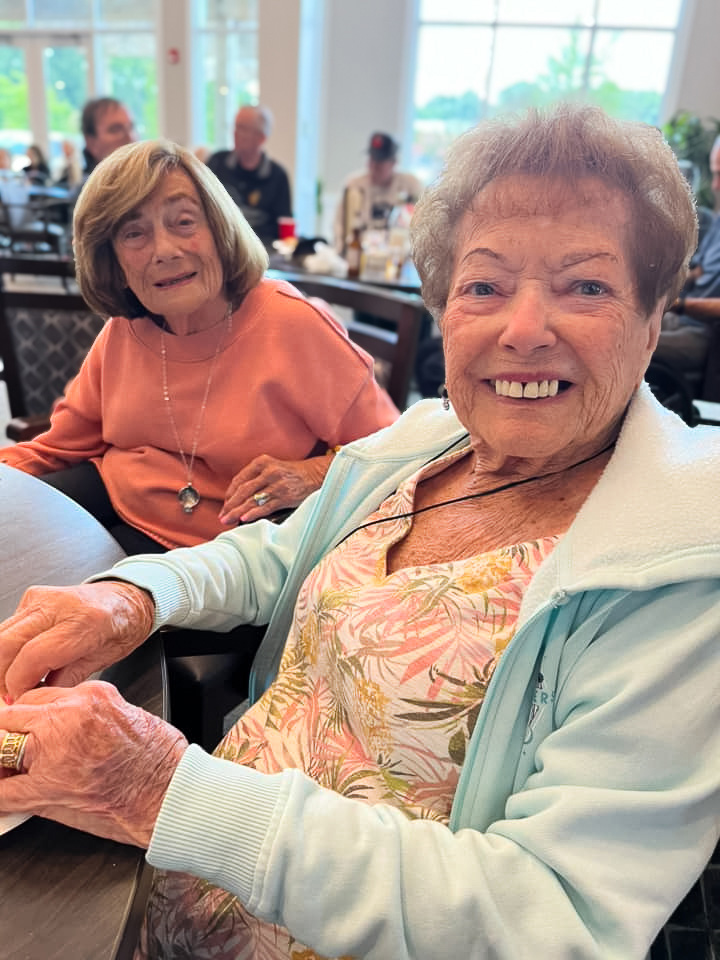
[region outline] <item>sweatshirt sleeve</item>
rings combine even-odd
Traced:
[[[716,681],[720,664],[717,583],[685,584],[619,604],[592,644],[567,664],[556,693],[554,727],[537,749],[534,767],[508,798],[502,817],[482,830],[463,827],[455,832],[432,820],[410,820],[389,805],[367,805],[326,790],[295,769],[268,776],[190,747],[174,775],[155,828],[147,859],[157,867],[194,873],[238,895],[253,915],[286,926],[292,935],[324,956],[350,955],[375,960],[443,960],[459,956],[508,960],[574,960],[643,960],[661,925],[701,871],[718,839],[720,813],[720,702]]]
[[[361,386],[353,403],[348,407],[342,420],[338,425],[335,443],[345,444],[366,436],[392,424],[399,417],[399,412],[389,395],[377,382],[373,374],[369,374]]]
[[[294,297],[290,303],[295,323],[291,326],[288,314],[284,319],[288,346],[292,354],[294,369],[302,372],[300,379],[288,372],[285,377],[284,388],[292,399],[293,408],[304,411],[305,419],[315,433],[332,445],[345,444],[369,435],[395,422],[401,413],[375,378],[373,357],[350,339],[347,332],[328,304],[318,298],[309,299]]]
[[[101,384],[101,375],[107,326],[105,327],[92,346],[77,375],[69,384],[64,395],[56,405],[51,417],[49,429],[33,439],[0,450],[0,461],[36,476],[58,470],[101,456],[108,447],[103,438]]]

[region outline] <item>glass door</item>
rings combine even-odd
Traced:
[[[26,148],[29,143],[30,127],[29,102],[25,52],[23,48],[11,42],[0,42],[0,170],[20,169],[26,161]]]
[[[49,164],[54,180],[63,172],[74,147],[75,156],[82,168],[82,147],[84,142],[80,130],[82,108],[89,95],[89,65],[88,46],[83,41],[55,40],[47,42],[42,41],[43,93],[48,138]]]
[[[32,37],[18,36],[0,43],[0,149],[8,150],[13,170],[21,169],[28,161],[27,148],[32,144],[39,147],[49,167],[53,179],[60,175],[66,161],[62,143],[67,140],[80,153],[83,141],[80,132],[80,117],[83,104],[88,96],[89,66],[88,46],[81,37],[70,39],[37,35]],[[4,154],[0,154],[0,166],[4,161]]]

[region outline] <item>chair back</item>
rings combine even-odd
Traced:
[[[720,403],[720,319],[712,324],[708,349],[707,361],[704,373],[701,395],[698,399],[714,403]]]
[[[0,235],[3,245],[14,251],[29,250],[35,252],[45,252],[50,251],[60,255],[64,253],[68,244],[66,230],[57,221],[59,208],[57,200],[34,199],[32,195],[33,187],[25,178],[17,175],[5,175],[0,177]]]
[[[720,843],[716,848],[704,872],[676,909],[655,940],[650,953],[650,960],[720,960]]]
[[[54,276],[65,279],[72,274],[72,265],[65,261],[36,258],[4,258],[0,259],[0,354],[12,417],[45,414],[50,411],[55,400],[62,395],[68,382],[77,372],[84,358],[103,325],[103,320],[91,311],[79,293],[68,292],[58,279],[56,288],[47,278]],[[35,278],[20,289],[10,280],[19,274]]]
[[[349,319],[346,326],[351,339],[388,368],[387,378],[384,384],[392,400],[401,411],[406,408],[416,353],[427,311],[420,295],[401,292],[396,289],[370,285],[364,282],[345,280],[329,276],[302,272],[269,270],[267,276],[288,281],[308,296],[319,297],[331,305],[350,308],[357,313],[391,323],[393,329],[385,329],[363,320]]]

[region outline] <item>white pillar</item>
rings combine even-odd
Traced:
[[[295,195],[294,175],[296,162],[297,114],[300,14],[301,0],[259,0],[259,26],[258,49],[259,71],[259,98],[261,103],[272,111],[275,120],[274,129],[267,146],[268,154],[287,169]]]
[[[192,0],[160,0],[158,14],[157,39],[159,115],[159,128],[161,135],[190,148],[196,146],[193,119],[197,113],[194,102],[197,86],[194,67],[195,54],[192,41]]]

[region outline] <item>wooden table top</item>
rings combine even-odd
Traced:
[[[0,960],[130,960],[139,927],[139,918],[150,875],[141,849],[98,838],[40,818],[32,818],[0,837]],[[73,584],[110,566],[124,554],[117,544],[92,517],[53,488],[32,477],[0,464],[0,499],[5,515],[0,528],[0,619],[11,615],[24,588],[32,583]],[[126,698],[164,716],[165,702],[164,664],[157,636],[121,663],[103,672],[102,677],[116,684]]]

